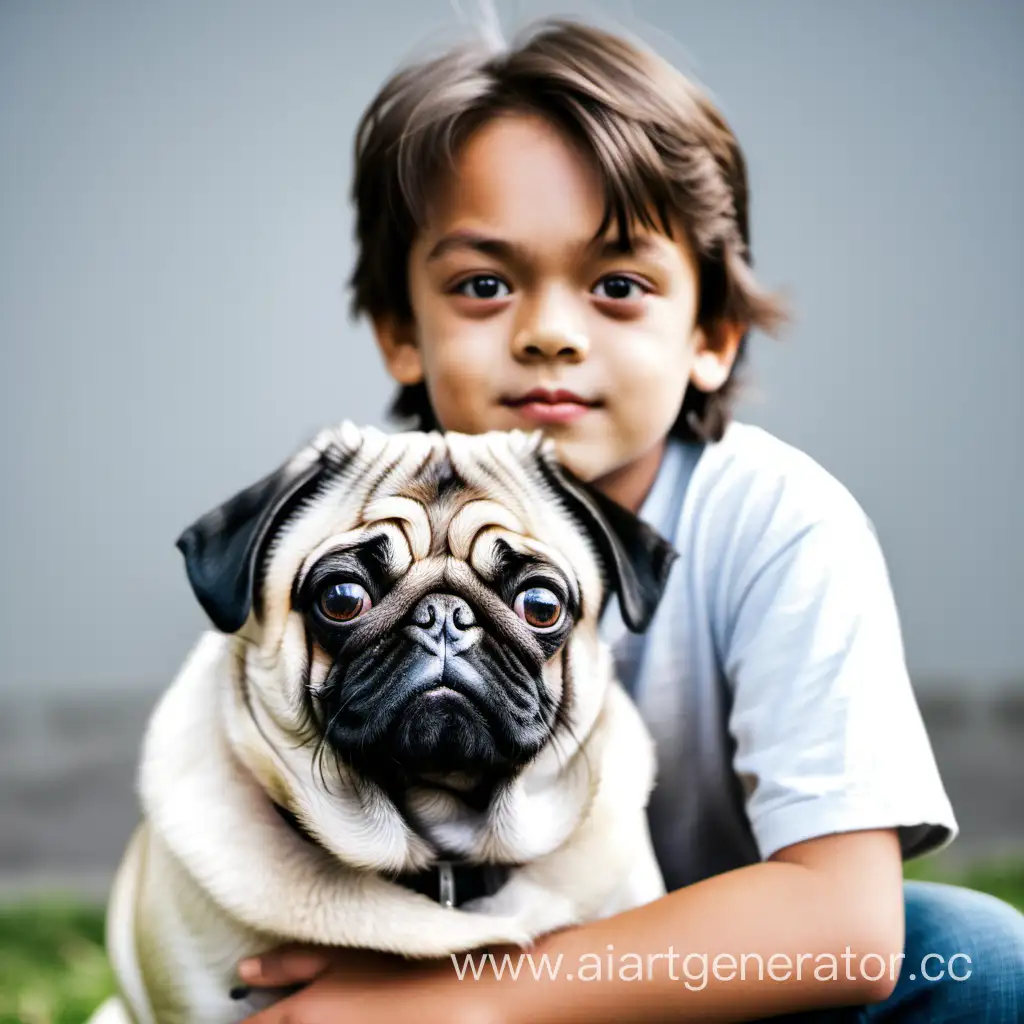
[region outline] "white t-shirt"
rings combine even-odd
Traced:
[[[883,556],[871,523],[848,491],[811,458],[760,429],[733,422],[720,442],[704,446],[671,440],[653,487],[638,514],[671,542],[679,553],[655,618],[645,635],[628,633],[612,600],[601,623],[602,636],[611,643],[621,680],[634,697],[657,742],[659,776],[648,814],[655,849],[670,890],[769,856],[782,847],[828,833],[897,826],[906,858],[950,843],[958,830],[908,678],[896,608]]]

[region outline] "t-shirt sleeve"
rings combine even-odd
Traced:
[[[867,517],[850,497],[848,502],[831,502],[821,515],[802,520],[786,511],[793,503],[781,500],[767,522],[759,524],[747,558],[737,559],[723,581],[721,661],[733,697],[728,726],[735,742],[734,767],[744,790],[748,819],[762,859],[784,847],[821,835],[858,830],[897,827],[905,858],[946,846],[956,836],[957,826],[909,680],[893,591],[879,541]]]

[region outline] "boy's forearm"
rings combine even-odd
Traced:
[[[877,884],[868,873],[843,886],[842,875],[791,862],[769,862],[733,871],[674,892],[656,902],[603,921],[594,922],[543,938],[519,961],[519,951],[510,952],[509,964],[521,963],[518,980],[497,980],[489,965],[478,982],[467,979],[460,984],[486,985],[485,999],[498,1001],[498,1019],[508,1022],[614,1022],[643,1018],[666,1020],[743,1021],[804,1009],[867,1003],[886,997],[898,975],[903,941],[901,887],[894,898],[892,872],[883,870]]]

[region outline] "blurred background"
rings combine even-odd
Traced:
[[[195,516],[265,473],[325,423],[346,418],[382,425],[391,390],[366,326],[348,320],[346,282],[353,256],[349,185],[352,136],[359,113],[396,63],[460,37],[475,0],[381,0],[364,6],[339,0],[176,0],[174,4],[0,0],[0,710],[0,892],[102,894],[136,816],[131,780],[143,721],[204,624],[172,542]],[[752,179],[752,244],[761,278],[789,293],[798,317],[783,341],[755,337],[741,416],[807,451],[850,487],[877,524],[899,600],[910,667],[963,832],[949,855],[966,861],[1024,851],[1024,514],[1024,351],[1018,322],[1024,221],[1024,6],[1017,0],[862,0],[854,4],[813,0],[677,0],[559,4],[496,2],[507,33],[535,17],[566,12],[633,34],[700,80],[717,99],[745,147]]]

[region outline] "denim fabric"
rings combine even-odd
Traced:
[[[886,1001],[868,1006],[773,1017],[774,1024],[1000,1024],[1024,1024],[1024,916],[1009,905],[989,895],[954,886],[922,882],[906,882],[905,887],[906,925],[905,955],[896,988]]]

